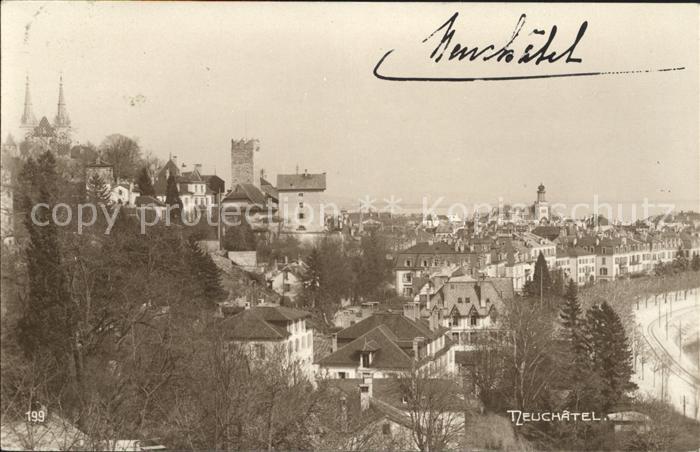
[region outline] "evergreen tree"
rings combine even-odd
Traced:
[[[563,297],[566,295],[566,291],[567,287],[564,273],[561,269],[557,269],[551,272],[551,280],[552,282],[551,295],[557,297]]]
[[[691,267],[693,271],[700,271],[700,255],[696,254],[695,254],[692,259],[691,262]]]
[[[576,284],[573,280],[570,280],[568,284],[564,302],[561,307],[560,317],[562,325],[566,330],[569,336],[568,338],[572,340],[574,339],[574,333],[579,330],[582,312],[578,298],[578,288]]]
[[[56,203],[55,194],[58,189],[58,177],[54,158],[49,150],[39,157],[36,162],[30,157],[26,163],[21,174],[23,188],[21,201],[24,212],[24,223],[29,236],[29,244],[26,251],[27,274],[29,279],[28,294],[24,311],[18,323],[18,339],[27,357],[34,357],[49,351],[57,363],[65,363],[69,357],[73,335],[73,305],[70,301],[62,264],[57,226],[52,220],[51,210]],[[34,217],[37,221],[32,218],[32,210],[38,203],[45,203],[50,207],[36,209]]]
[[[689,265],[688,259],[686,257],[683,248],[679,246],[673,263],[674,267],[677,271],[685,271],[688,269]]]
[[[601,395],[606,401],[603,408],[607,410],[623,399],[626,392],[635,389],[636,385],[631,382],[632,370],[632,356],[621,320],[617,314],[606,301],[601,304],[593,306],[588,312],[586,318],[586,332],[590,349],[591,368],[601,379],[603,385],[601,389]]]
[[[152,184],[151,178],[149,172],[148,167],[143,167],[139,173],[137,178],[136,183],[140,191],[142,196],[155,196],[155,190]]]
[[[663,276],[669,274],[668,268],[663,262],[659,260],[655,265],[654,268],[654,272],[655,276]]]
[[[387,277],[389,269],[386,258],[386,248],[382,240],[375,234],[373,233],[363,237],[361,241],[361,255],[356,269],[357,273],[357,288],[356,292],[361,296],[368,297],[376,294],[381,288]]]
[[[99,174],[95,173],[88,179],[86,187],[87,195],[87,200],[91,203],[96,206],[104,205],[108,207],[112,205],[111,196],[111,190]]]
[[[174,220],[179,220],[181,217],[183,204],[180,197],[177,183],[174,174],[170,174],[167,180],[166,194],[166,198],[165,203],[171,210],[171,215]]]
[[[530,284],[526,284],[525,290],[527,295],[534,298],[539,298],[546,299],[550,296],[552,285],[549,270],[544,255],[540,252],[536,261],[534,274]]]
[[[225,232],[222,245],[225,250],[230,251],[254,251],[257,247],[257,240],[250,224],[244,219],[243,219],[240,224],[227,228]]]
[[[214,262],[210,255],[204,251],[192,236],[187,241],[187,255],[189,267],[196,283],[201,287],[201,293],[203,297],[207,302],[214,303],[222,300],[226,298],[226,293],[221,284],[222,273],[220,269]]]
[[[597,374],[592,370],[588,352],[588,345],[582,329],[585,320],[582,314],[582,310],[578,298],[578,287],[574,281],[570,280],[568,284],[564,302],[561,307],[559,316],[568,344],[565,354],[564,364],[567,385],[570,390],[567,400],[567,407],[572,410],[594,410],[600,408],[601,400],[600,389],[602,385]]]
[[[323,270],[323,264],[320,251],[317,247],[314,247],[306,259],[305,262],[307,269],[302,278],[302,282],[305,300],[308,305],[315,307],[319,301],[319,297],[322,284]]]

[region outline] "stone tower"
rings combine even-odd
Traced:
[[[235,140],[231,139],[231,189],[234,190],[237,184],[253,184],[259,187],[259,179],[256,181],[254,166],[254,153],[259,150],[259,141],[256,139],[248,139]]]

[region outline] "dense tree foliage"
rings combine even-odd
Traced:
[[[136,180],[136,184],[139,189],[142,196],[155,196],[155,191],[153,186],[151,176],[148,167],[144,166],[139,172]]]

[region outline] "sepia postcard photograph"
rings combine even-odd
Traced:
[[[0,450],[21,451],[700,451],[700,7],[693,3],[534,3],[86,1],[1,0]]]

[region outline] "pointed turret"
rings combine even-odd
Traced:
[[[54,126],[58,128],[70,128],[70,119],[66,107],[63,88],[63,82],[61,74],[59,85],[59,93],[57,114],[54,121]]]
[[[26,78],[24,107],[23,114],[21,118],[21,123],[20,127],[24,129],[32,129],[39,125],[33,112],[29,84],[29,77],[27,76]]]

